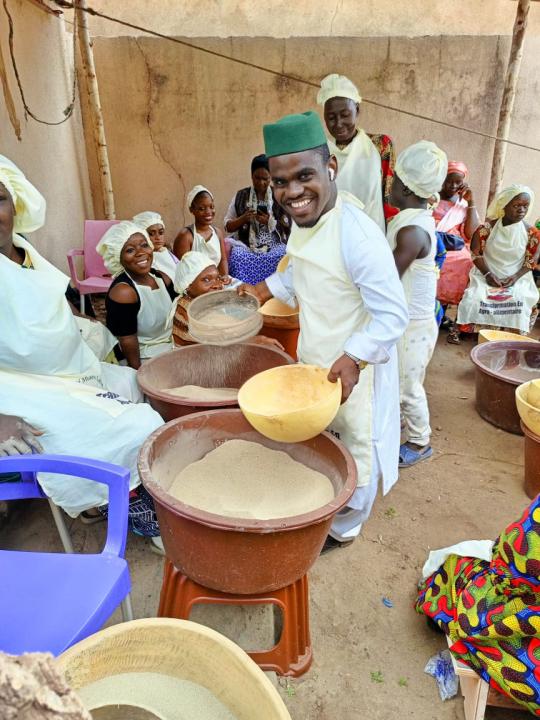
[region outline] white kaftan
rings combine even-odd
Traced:
[[[389,248],[380,229],[358,206],[357,201],[346,193],[340,193],[334,208],[321,217],[315,228],[303,229],[294,225],[287,251],[290,261],[284,272],[274,274],[265,281],[275,298],[292,305],[297,297],[300,307],[299,360],[328,368],[346,351],[372,365],[361,372],[359,382],[348,401],[342,405],[330,429],[342,439],[354,456],[358,470],[358,489],[349,504],[346,525],[337,517],[333,530],[338,539],[354,537],[369,514],[380,475],[385,495],[397,480],[399,441],[399,405],[398,374],[395,345],[406,326],[408,318],[403,290]]]

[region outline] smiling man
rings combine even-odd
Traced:
[[[292,305],[297,298],[300,308],[300,331],[298,355],[301,362],[329,368],[329,380],[342,382],[342,407],[329,429],[343,441],[354,457],[358,470],[358,487],[347,508],[335,518],[326,549],[351,542],[358,535],[362,523],[367,519],[376,495],[379,477],[383,477],[383,493],[387,493],[397,479],[399,444],[399,407],[398,374],[395,345],[407,326],[408,317],[403,291],[388,244],[379,227],[360,209],[361,203],[349,193],[337,193],[337,161],[329,152],[321,122],[315,112],[287,116],[264,127],[265,146],[276,200],[291,217],[293,225],[287,248],[288,267],[255,286],[242,286],[238,292],[253,292],[262,303],[273,296]]]

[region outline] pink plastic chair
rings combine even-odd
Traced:
[[[112,279],[103,262],[102,258],[96,251],[96,247],[106,231],[119,221],[113,220],[86,220],[84,224],[84,230],[83,249],[72,249],[66,254],[72,282],[79,292],[81,297],[81,314],[85,313],[85,295],[93,293],[106,293],[110,286]],[[78,278],[75,259],[78,255],[84,258],[84,279]]]

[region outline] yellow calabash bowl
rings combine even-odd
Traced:
[[[535,400],[535,394],[534,390],[537,390],[537,381],[533,380],[522,384],[516,388],[516,404],[519,415],[522,421],[527,428],[537,435],[540,435],[540,409],[529,401],[531,384],[535,383],[536,386],[531,394]]]
[[[539,342],[533,338],[505,331],[483,329],[479,331],[478,340],[478,344],[486,342],[516,341]]]
[[[292,443],[305,441],[314,437],[326,429],[335,417],[339,409],[341,398],[341,382],[332,383],[327,380],[328,370],[310,365],[297,364],[287,366],[272,368],[250,378],[240,389],[238,396],[238,403],[248,422],[262,435],[275,441]]]

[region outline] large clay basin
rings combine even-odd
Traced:
[[[515,434],[522,434],[519,415],[516,407],[515,390],[522,383],[540,377],[540,345],[536,342],[512,341],[508,342],[485,342],[474,347],[471,352],[471,358],[476,367],[476,408],[481,417],[497,427]]]
[[[178,348],[149,360],[140,367],[137,373],[138,383],[154,409],[167,421],[189,414],[212,409],[239,406],[235,400],[213,402],[186,400],[168,393],[166,389],[187,385],[196,385],[206,387],[239,387],[254,375],[268,369],[293,363],[292,358],[277,348],[253,343],[243,343],[224,347],[199,344]]]
[[[356,488],[357,472],[353,458],[342,443],[326,432],[302,443],[282,443],[273,441],[257,433],[238,409],[225,409],[194,414],[171,421],[151,434],[142,447],[139,456],[139,472],[144,485],[154,499],[166,555],[180,571],[204,586],[225,592],[237,594],[261,593],[287,586],[302,577],[316,561],[329,530],[334,515],[345,506]],[[314,511],[301,515],[273,520],[236,519],[205,512],[182,503],[167,492],[179,471],[191,463],[200,459],[223,442],[232,439],[244,439],[286,452],[293,458],[325,474],[334,485],[335,497],[331,502]]]

